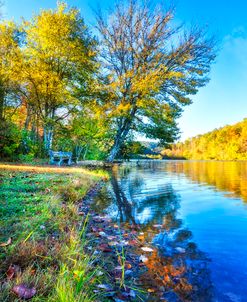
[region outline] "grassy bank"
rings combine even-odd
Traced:
[[[0,165],[0,288],[0,301],[18,301],[22,298],[32,296],[32,301],[55,301],[59,302],[88,301],[96,301],[97,299],[94,289],[101,281],[102,276],[98,276],[94,257],[86,252],[84,248],[87,243],[84,236],[84,228],[87,217],[79,216],[77,202],[101,179],[107,176],[102,172],[92,172],[77,168],[57,168],[9,165]]]

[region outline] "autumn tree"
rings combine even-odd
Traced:
[[[170,146],[170,150],[164,149],[161,154],[173,157],[183,157],[188,159],[207,160],[213,159],[218,160],[247,160],[247,119],[245,119],[237,124],[231,125],[227,125],[221,128],[213,130],[213,131],[187,139],[185,142],[181,142]]]
[[[24,29],[26,36],[26,43],[23,49],[25,63],[22,74],[22,79],[24,87],[23,94],[26,97],[28,105],[28,111],[31,116],[35,116],[41,121],[45,149],[49,150],[52,145],[53,134],[55,125],[69,116],[76,106],[82,106],[79,96],[87,89],[87,85],[94,70],[95,42],[90,36],[82,18],[78,10],[73,8],[68,9],[66,4],[60,2],[55,10],[42,10],[39,15],[34,16],[30,22],[25,21],[24,25]]]
[[[14,109],[20,105],[20,98],[18,94],[20,90],[19,78],[19,74],[21,70],[22,61],[22,57],[20,47],[20,34],[17,26],[12,22],[2,22],[0,25],[0,121],[10,119],[10,114],[13,113],[13,109]]]
[[[20,92],[20,86],[19,75],[21,71],[22,57],[20,46],[20,33],[18,27],[12,22],[7,22],[3,21],[0,25],[0,153],[2,157],[10,156],[16,152],[20,145],[21,141],[20,131],[17,126],[12,121],[14,116],[22,103]]]
[[[212,38],[207,38],[207,34],[196,26],[187,31],[183,26],[176,27],[173,21],[174,9],[164,9],[160,7],[152,8],[147,1],[130,0],[116,4],[114,11],[106,19],[101,13],[97,13],[97,27],[99,32],[101,49],[100,60],[102,67],[102,82],[101,90],[106,92],[107,96],[102,102],[102,114],[107,116],[111,128],[114,133],[112,146],[107,161],[113,161],[119,151],[121,146],[131,131],[135,131],[144,134],[148,137],[158,139],[163,143],[170,142],[176,138],[178,131],[176,120],[180,115],[184,106],[191,103],[190,96],[196,93],[198,89],[207,83],[210,66],[215,58],[215,45]]]

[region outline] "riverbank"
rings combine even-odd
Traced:
[[[1,205],[0,234],[0,301],[18,301],[24,299],[32,299],[32,301],[97,301],[99,294],[94,289],[103,282],[104,275],[98,274],[99,268],[93,252],[85,251],[88,241],[85,237],[87,217],[83,217],[78,210],[78,201],[84,196],[99,182],[108,177],[106,173],[101,171],[90,171],[78,168],[61,168],[6,165],[0,165],[0,181],[1,185],[0,200]]]
[[[64,167],[13,165],[0,164],[0,180],[1,184],[0,201],[2,210],[0,220],[0,300],[13,302],[31,298],[32,301],[65,302],[88,301],[113,301],[117,302],[130,301],[161,301],[173,293],[181,297],[188,297],[192,289],[183,276],[185,271],[180,262],[174,265],[170,258],[163,257],[152,243],[152,238],[158,233],[167,231],[167,223],[142,226],[134,221],[130,223],[113,221],[107,214],[102,214],[101,204],[105,199],[97,205],[97,197],[109,176],[108,172],[84,169],[76,167]],[[116,174],[117,168],[112,170],[110,183],[116,197],[117,203],[127,215],[132,213],[130,201],[127,200],[118,182]]]
[[[152,291],[141,287],[142,283],[139,277],[147,270],[144,264],[153,250],[146,245],[141,231],[137,225],[116,224],[105,215],[101,215],[92,209],[92,204],[96,196],[108,178],[108,173],[103,171],[91,171],[75,167],[30,166],[26,165],[0,164],[0,181],[1,185],[0,200],[1,209],[0,220],[0,300],[11,302],[26,300],[55,302],[100,301],[146,301]]]

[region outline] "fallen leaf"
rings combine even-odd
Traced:
[[[141,249],[145,252],[153,252],[153,249],[148,247],[141,247]]]
[[[156,228],[162,228],[164,226],[159,224],[154,224],[153,227]]]
[[[117,279],[121,279],[122,277],[122,271],[120,270],[115,270],[114,273],[114,277],[117,281]]]
[[[144,263],[148,261],[148,258],[143,255],[141,255],[139,259],[140,261]]]
[[[5,247],[11,244],[12,242],[12,238],[10,237],[7,242],[3,243],[0,244],[0,247]]]
[[[119,244],[117,241],[110,241],[112,242],[108,242],[109,246],[115,246]]]
[[[98,228],[94,227],[91,227],[92,232],[98,232]]]
[[[139,240],[144,241],[145,240],[145,236],[143,235],[138,235],[138,237],[137,237]]]
[[[18,273],[21,271],[20,267],[17,265],[10,265],[6,273],[7,277],[8,280],[12,280],[17,274]]]
[[[129,245],[134,246],[132,245],[137,245],[139,243],[135,240],[130,240],[129,243]]]
[[[99,235],[102,237],[105,237],[106,235],[106,233],[102,231],[100,233],[99,231]]]
[[[113,269],[117,270],[122,270],[123,269],[122,266],[118,266]]]
[[[107,284],[100,284],[96,286],[99,287],[97,288],[103,289],[107,291],[110,291],[114,289],[109,285]]]
[[[30,287],[25,284],[20,284],[15,286],[14,286],[12,290],[19,298],[24,299],[31,299],[36,293],[36,289],[34,287]]]
[[[117,238],[116,237],[116,236],[107,236],[107,239],[111,241],[112,241]]]
[[[128,276],[133,274],[133,271],[132,270],[128,270],[128,268],[125,272],[125,275]]]
[[[106,244],[103,243],[99,245],[99,249],[104,252],[112,252],[112,249],[108,246],[110,245]]]
[[[36,274],[36,270],[34,269],[33,268],[30,272],[31,275],[35,275]]]
[[[136,230],[132,230],[131,233],[132,234],[136,235],[137,233],[137,231]]]

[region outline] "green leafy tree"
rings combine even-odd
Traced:
[[[101,118],[96,115],[92,110],[88,109],[78,115],[72,120],[70,124],[71,130],[71,136],[74,146],[76,157],[78,159],[83,159],[83,160],[87,158],[88,153],[98,153],[94,156],[96,157],[100,156],[100,152],[103,156],[106,150],[106,146],[105,142],[107,141],[106,136],[107,138],[107,129]]]

